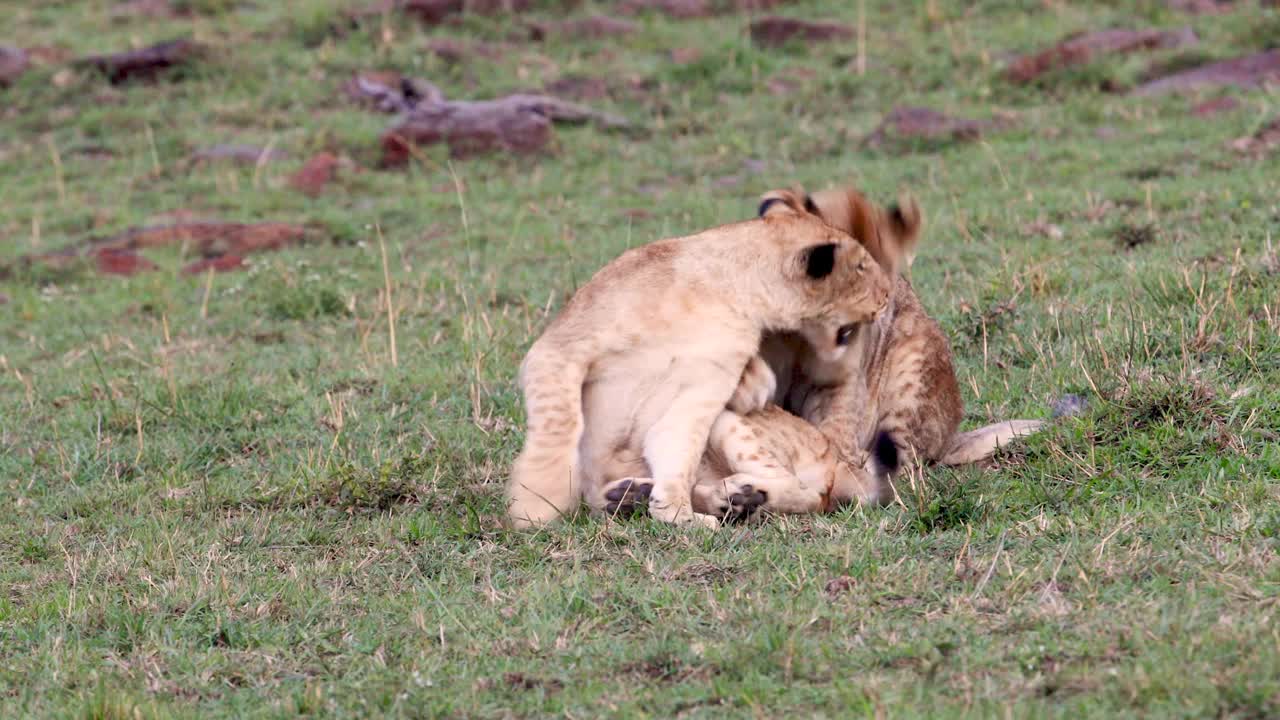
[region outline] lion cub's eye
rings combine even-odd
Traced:
[[[849,324],[839,328],[837,332],[835,341],[837,346],[845,346],[850,342],[857,327],[856,324]]]

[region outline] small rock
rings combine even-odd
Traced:
[[[824,594],[829,598],[833,599],[850,591],[856,586],[856,580],[849,576],[839,576],[828,581],[824,588]]]
[[[346,94],[357,102],[386,113],[399,113],[406,112],[425,102],[431,103],[444,101],[444,96],[441,90],[431,83],[413,78],[409,78],[394,72],[369,71],[356,74],[345,86]]]
[[[1017,57],[1011,61],[1005,71],[1005,77],[1012,82],[1023,84],[1030,82],[1051,71],[1085,64],[1105,55],[1126,53],[1139,50],[1180,47],[1195,44],[1199,39],[1189,27],[1176,31],[1112,29],[1071,35],[1056,45],[1041,52]]]
[[[19,48],[0,45],[0,88],[9,87],[30,67],[30,57],[27,52]]]
[[[188,63],[198,54],[199,46],[188,39],[177,39],[137,50],[108,55],[91,56],[81,59],[79,63],[93,67],[105,74],[112,85],[134,80],[154,80],[162,71]]]
[[[382,141],[382,164],[389,168],[407,163],[413,147],[445,142],[455,157],[502,151],[518,154],[529,154],[542,150],[552,138],[552,122],[577,123],[590,122],[607,129],[629,128],[626,119],[545,95],[516,94],[492,100],[476,101],[447,101],[420,104],[383,134]]]
[[[1201,66],[1172,74],[1140,85],[1131,92],[1135,95],[1150,96],[1215,87],[1257,88],[1264,85],[1280,83],[1280,48]]]
[[[762,47],[780,47],[793,40],[800,40],[806,42],[826,42],[852,39],[855,35],[854,28],[839,23],[806,21],[788,17],[768,16],[752,22],[750,28],[750,34],[753,42]]]
[[[1239,109],[1241,106],[1241,102],[1233,96],[1223,96],[1196,104],[1190,109],[1190,113],[1197,117],[1210,117]]]
[[[329,152],[322,152],[309,159],[306,164],[290,177],[289,185],[303,194],[313,197],[318,196],[327,184],[332,181],[340,162],[337,156]]]
[[[1064,238],[1064,233],[1061,227],[1050,223],[1042,219],[1025,225],[1022,232],[1027,235],[1033,235],[1058,240]]]
[[[1074,417],[1080,415],[1088,409],[1088,403],[1085,397],[1073,394],[1065,394],[1056,401],[1052,406],[1051,417],[1054,419],[1065,417]]]
[[[569,20],[534,23],[529,26],[529,36],[531,40],[542,41],[553,39],[596,39],[630,34],[637,29],[636,24],[630,21],[602,16],[591,16],[583,18]]]
[[[102,248],[92,252],[91,256],[94,260],[96,269],[100,274],[126,276],[131,276],[141,272],[154,270],[158,267],[152,262],[139,254],[127,249]]]
[[[235,254],[228,254],[210,258],[202,259],[189,264],[182,269],[182,273],[191,275],[202,274],[211,271],[218,273],[228,272],[243,269],[247,266],[243,257]]]

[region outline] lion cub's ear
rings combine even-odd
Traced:
[[[885,271],[893,275],[906,273],[914,258],[922,224],[920,208],[912,196],[904,192],[900,194],[898,203],[883,210],[854,188],[818,191],[812,195],[812,201],[817,209],[816,213],[830,225],[849,234],[859,242]]]
[[[805,248],[801,254],[801,260],[804,266],[807,277],[817,280],[831,275],[835,268],[838,245],[831,243]]]
[[[812,202],[802,190],[798,188],[794,190],[775,190],[768,192],[761,196],[761,201],[757,212],[759,218],[777,214],[806,214]]]
[[[890,206],[886,213],[889,234],[893,237],[885,239],[896,246],[895,254],[899,255],[901,271],[909,268],[913,263],[923,226],[923,218],[921,210],[913,196],[904,191],[900,193],[897,203]]]

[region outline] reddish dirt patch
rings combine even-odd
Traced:
[[[262,223],[252,224],[213,222],[196,222],[134,228],[96,244],[98,248],[132,250],[180,244],[190,244],[200,255],[211,256],[230,254],[245,255],[257,252],[279,249],[300,242],[305,236],[305,229],[300,226],[284,223]]]
[[[27,52],[19,48],[0,45],[0,88],[7,87],[13,84],[30,66],[30,58]]]
[[[196,164],[224,160],[242,164],[252,165],[283,160],[287,159],[288,155],[282,151],[269,148],[249,145],[231,144],[219,144],[197,150],[189,156],[189,162]]]
[[[637,28],[635,23],[625,20],[596,15],[578,19],[533,23],[529,25],[529,36],[531,40],[537,41],[575,39],[597,39],[625,35],[634,32]]]
[[[1235,0],[1169,0],[1167,4],[1170,9],[1191,14],[1223,14],[1234,10]]]
[[[619,11],[625,14],[635,14],[643,12],[657,12],[678,19],[687,19],[705,17],[715,14],[715,9],[709,0],[626,0],[618,7]]]
[[[1143,50],[1180,47],[1195,44],[1199,40],[1189,27],[1176,31],[1112,29],[1071,35],[1056,45],[1043,51],[1014,58],[1005,70],[1005,77],[1012,82],[1023,84],[1034,81],[1048,72],[1086,64],[1106,55],[1120,54]]]
[[[174,7],[170,0],[130,0],[118,3],[111,9],[110,14],[113,19],[126,19],[132,17],[139,17],[153,19],[165,19],[183,16],[190,14]]]
[[[82,58],[79,62],[97,69],[105,74],[111,84],[117,84],[137,80],[154,80],[164,71],[186,64],[195,58],[199,51],[199,45],[187,39],[179,39],[136,50],[107,55],[99,55]]]
[[[428,26],[433,26],[454,21],[454,17],[467,12],[485,15],[526,11],[532,9],[533,4],[532,0],[381,0],[370,5],[349,11],[346,15],[357,24],[363,20],[393,13],[400,13]]]
[[[863,143],[870,147],[878,147],[891,140],[910,140],[915,139],[966,141],[978,139],[988,129],[998,129],[1008,124],[1008,121],[982,121],[953,117],[928,108],[901,106],[892,110],[875,130],[867,136]]]
[[[289,178],[289,185],[300,192],[311,197],[316,197],[322,192],[326,185],[332,181],[341,162],[337,156],[329,152],[321,152],[310,159],[295,173]]]
[[[129,249],[99,248],[90,253],[97,271],[101,274],[109,275],[130,276],[143,272],[157,269],[156,265],[146,258]]]
[[[625,0],[618,7],[619,12],[630,15],[646,12],[660,13],[676,19],[690,19],[737,12],[746,12],[771,10],[791,0]]]
[[[445,101],[419,104],[414,110],[384,133],[381,141],[383,166],[390,167],[405,165],[415,147],[445,142],[454,157],[465,157],[488,152],[503,151],[515,154],[530,154],[541,150],[551,141],[553,121],[579,124],[589,122],[605,128],[629,127],[625,119],[544,95],[518,94],[492,100],[476,101]]]
[[[1133,95],[1150,96],[1216,87],[1254,88],[1271,84],[1280,84],[1280,48],[1268,51],[1209,64],[1172,74],[1141,85],[1133,90]]]
[[[817,72],[809,68],[795,68],[778,72],[766,80],[765,85],[769,92],[776,96],[782,96],[789,95],[799,90],[802,86],[816,77]]]
[[[346,94],[358,103],[382,112],[391,113],[407,112],[423,102],[438,102],[443,100],[443,93],[434,85],[428,82],[403,76],[398,73],[389,71],[370,71],[356,74],[344,87]]]
[[[793,40],[808,42],[826,42],[852,39],[855,34],[852,27],[838,23],[807,21],[786,17],[770,16],[751,22],[750,33],[753,42],[762,47],[777,47],[782,46]]]
[[[680,65],[686,65],[696,62],[702,58],[703,54],[702,49],[695,47],[681,47],[672,49],[669,54],[670,60],[674,63]]]
[[[402,0],[397,4],[400,11],[426,25],[437,25],[450,15],[461,13],[464,8],[463,0]]]
[[[185,272],[204,272],[211,268],[220,272],[236,269],[242,265],[244,256],[257,252],[275,250],[300,242],[305,236],[305,229],[300,226],[282,223],[262,223],[254,224],[207,222],[194,222],[133,228],[111,238],[91,242],[88,246],[74,246],[50,253],[23,258],[28,262],[37,262],[56,267],[67,267],[79,257],[88,257],[99,273],[110,275],[131,275],[156,269],[156,265],[138,252],[143,249],[171,245],[183,245],[192,248],[206,259],[183,268]]]
[[[1240,138],[1233,141],[1230,146],[1235,150],[1248,155],[1259,156],[1269,153],[1280,146],[1280,117],[1276,117],[1260,128],[1253,135]]]
[[[1239,109],[1243,104],[1233,96],[1224,96],[1202,102],[1195,105],[1190,109],[1190,114],[1197,117],[1207,118]]]
[[[218,273],[240,270],[246,267],[244,257],[237,255],[229,254],[216,257],[203,259],[186,265],[181,272],[185,274],[203,274],[210,271]]]

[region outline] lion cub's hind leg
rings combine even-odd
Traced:
[[[514,465],[508,489],[508,516],[516,527],[540,526],[571,513],[580,504],[580,486],[578,448],[584,428],[581,398],[586,366],[571,361],[550,344],[539,342],[531,349],[521,368],[521,384],[525,395],[527,419],[526,442]]]
[[[770,406],[761,411],[744,417],[730,411],[721,412],[713,426],[708,444],[709,462],[728,472],[712,477],[705,475],[695,490],[695,503],[731,521],[745,521],[763,511],[776,513],[805,513],[821,511],[829,483],[826,471],[795,473],[795,461],[806,461],[809,448],[795,437],[792,420],[806,430],[822,445],[826,444],[815,429],[776,406]]]

